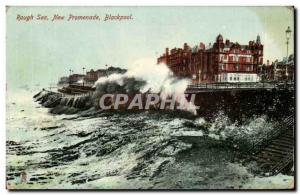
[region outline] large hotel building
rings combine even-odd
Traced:
[[[182,77],[187,77],[192,79],[194,83],[217,82],[256,82],[260,80],[257,74],[258,68],[263,62],[263,46],[261,43],[260,38],[258,35],[256,41],[249,41],[248,45],[241,45],[238,43],[234,43],[229,40],[224,41],[222,35],[218,35],[214,44],[207,47],[202,43],[192,48],[184,42],[183,48],[174,48],[170,50],[166,47],[165,53],[156,60],[158,64],[164,63],[170,68],[175,76]]]

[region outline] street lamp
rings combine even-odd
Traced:
[[[72,71],[73,70],[69,69],[69,84],[71,84],[71,77]]]
[[[289,39],[290,41],[292,31],[291,30],[289,25],[286,31],[285,30],[286,36],[286,38],[287,42],[286,40],[287,48],[287,52],[286,67],[286,77],[288,80],[288,69],[287,65],[288,67],[287,61],[288,63],[288,51]]]
[[[85,68],[83,66],[82,70],[83,68],[83,75],[86,75],[85,74]],[[83,88],[84,86],[84,76],[83,77]]]
[[[106,69],[106,77],[108,77],[108,65],[107,64],[105,65]]]

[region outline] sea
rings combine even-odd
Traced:
[[[6,183],[8,189],[91,189],[95,190],[112,189],[173,190],[260,189],[281,189],[292,188],[294,184],[294,176],[280,174],[272,176],[260,170],[255,162],[245,160],[245,155],[241,155],[242,150],[248,150],[255,143],[274,131],[274,123],[269,121],[266,116],[253,117],[243,124],[231,120],[221,112],[209,121],[203,118],[184,113],[151,111],[141,112],[101,112],[89,115],[80,113],[56,115],[49,113],[48,109],[34,101],[33,96],[38,93],[38,89],[20,89],[16,90],[8,90],[6,94]]]

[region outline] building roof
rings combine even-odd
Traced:
[[[219,41],[223,41],[223,38],[221,34],[218,35],[216,40]]]

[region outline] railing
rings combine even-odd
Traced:
[[[253,142],[251,147],[250,148],[250,149],[243,153],[248,154],[252,154],[263,148],[269,144],[273,140],[271,139],[279,135],[274,134],[270,133],[272,134],[267,133],[266,136],[262,137],[261,137],[254,142]],[[294,115],[290,115],[284,119],[281,123],[274,128],[275,129],[280,129],[280,131],[284,131],[281,129],[285,129],[290,126],[293,125],[294,121]],[[280,134],[281,133],[276,131],[276,133]]]
[[[51,92],[49,93],[54,93],[61,94],[62,97],[71,97],[69,98],[75,97],[79,97],[90,96],[94,93],[91,91],[87,93],[77,94],[69,94],[58,92],[53,91],[45,89],[44,91]]]
[[[248,150],[243,152],[243,154],[249,155],[253,155],[256,154],[268,145],[274,140],[269,138],[274,138],[277,136],[281,136],[279,132],[279,135],[267,134],[266,136],[262,137],[255,142],[253,142],[251,148]],[[272,174],[276,174],[283,170],[286,166],[292,162],[294,158],[293,153],[294,155],[294,148],[292,151],[287,154],[287,158],[283,159],[277,163],[274,167],[271,168],[271,172]],[[287,130],[286,127],[288,127],[294,124],[294,115],[290,115],[282,121],[281,124],[276,127],[277,130],[278,128],[282,131],[286,131]]]
[[[294,161],[294,151],[290,152],[287,156],[288,157],[284,159],[273,167],[271,172],[275,174],[279,173],[285,169],[286,167]]]
[[[194,90],[204,89],[208,89],[206,90],[213,89],[264,89],[283,88],[292,88],[294,87],[294,83],[292,82],[247,82],[243,83],[239,82],[235,83],[222,83],[217,82],[215,83],[206,83],[194,84],[188,85],[187,90],[191,90],[196,89]]]
[[[62,97],[71,97],[69,98],[74,97],[81,97],[90,96],[94,93],[92,92],[87,92],[89,93],[75,94],[71,94],[59,93],[62,94]]]
[[[276,174],[281,172],[283,170],[290,164],[294,161],[294,151],[290,152],[287,156],[288,157],[284,159],[273,167],[272,168],[271,173],[272,173]]]

